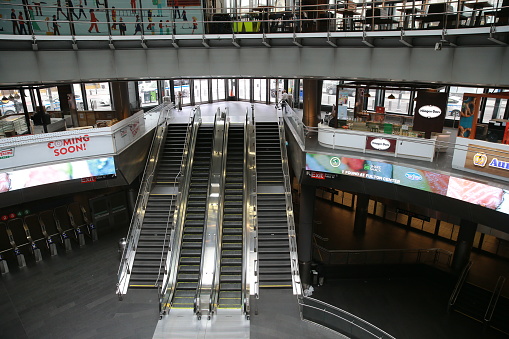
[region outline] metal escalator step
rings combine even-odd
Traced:
[[[289,254],[289,246],[287,243],[285,246],[277,247],[264,247],[259,244],[259,250],[258,248],[259,255],[269,255],[275,254],[273,255],[285,254]]]
[[[150,283],[155,284],[158,278],[158,271],[154,273],[148,274],[131,274],[130,281],[130,282],[143,283]],[[160,278],[163,276],[161,275],[159,277]]]
[[[225,234],[223,231],[223,239],[222,237],[223,242],[242,242],[242,235],[233,235]]]
[[[282,240],[275,240],[259,239],[258,243],[259,245],[259,250],[263,252],[262,248],[265,249],[270,247],[279,249],[286,248],[288,251],[289,243],[288,239]]]
[[[224,265],[242,265],[242,258],[239,256],[235,257],[223,257],[221,260],[221,264]]]
[[[288,236],[288,226],[286,225],[283,227],[269,227],[269,226],[261,228],[258,229],[258,234],[259,238],[264,236],[267,235],[283,235]]]
[[[136,260],[160,260],[161,256],[161,251],[157,252],[147,252],[137,251],[136,256],[135,255]]]
[[[242,250],[242,243],[238,242],[234,243],[228,242],[222,244],[223,251],[228,250]]]
[[[229,282],[225,283],[220,283],[220,290],[223,291],[232,291],[241,290],[241,283],[232,283]]]
[[[263,252],[259,252],[259,259],[261,260],[278,262],[276,261],[281,260],[290,260],[290,256],[288,248],[285,253],[285,251],[284,251],[277,253],[275,253],[271,251]]]
[[[188,289],[188,290],[192,289],[196,290],[198,283],[196,282],[183,282],[177,281],[177,285],[176,288],[179,289]]]
[[[201,248],[202,246],[202,242],[193,242],[183,241],[182,244],[182,248]]]
[[[194,298],[195,294],[195,291],[190,290],[186,289],[176,289],[174,295],[175,298],[186,298],[190,297]]]
[[[242,255],[242,251],[240,250],[222,250],[222,254],[223,258],[241,257]]]
[[[234,290],[230,291],[226,290],[220,290],[219,294],[219,298],[232,299],[236,299],[236,298],[240,299],[241,298],[241,294],[240,290]]]
[[[203,225],[202,227],[190,226],[185,226],[184,229],[184,234],[195,233],[197,233],[202,234],[204,230]]]
[[[226,225],[224,222],[223,224],[223,234],[227,234],[229,235],[234,234],[238,234],[242,235],[242,225],[239,226],[235,225]],[[234,227],[235,226],[237,227]]]
[[[218,308],[221,309],[240,309],[241,307],[241,298],[239,297],[240,298],[229,299],[219,298],[218,304]]]
[[[186,257],[182,256],[180,259],[180,263],[183,264],[190,265],[194,265],[199,266],[201,262],[201,257],[190,257],[192,256]]]
[[[242,266],[238,265],[225,265],[223,261],[221,264],[222,264],[220,270],[221,273],[232,273],[241,274],[242,270]]]
[[[242,277],[240,274],[221,274],[220,276],[220,280],[221,284],[226,283],[241,283]]]
[[[192,233],[190,234],[184,234],[183,237],[183,241],[201,241],[203,238],[203,234]]]
[[[186,257],[192,257],[201,256],[201,254],[202,250],[199,248],[191,248],[187,249],[187,248],[181,250],[181,256]]]
[[[196,282],[199,278],[199,274],[197,273],[178,273],[177,278],[178,281],[181,282]]]

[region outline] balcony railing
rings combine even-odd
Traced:
[[[31,35],[112,36],[149,36],[154,35],[172,37],[177,35],[229,34],[250,33],[259,34],[282,33],[363,31],[410,30],[477,27],[507,25],[509,13],[509,2],[505,0],[495,2],[458,0],[439,3],[417,4],[413,2],[387,2],[383,1],[365,2],[339,1],[335,4],[327,5],[292,6],[288,7],[263,6],[232,8],[221,8],[218,14],[218,9],[202,7],[199,1],[188,0],[176,7],[173,1],[153,0],[151,6],[140,8],[136,1],[131,1],[131,6],[125,8],[125,2],[115,7],[116,1],[102,2],[61,0],[53,3],[19,1],[19,3],[5,2],[0,3],[0,34]]]

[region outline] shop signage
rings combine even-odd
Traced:
[[[442,92],[437,92],[419,91],[417,97],[415,105],[415,112],[413,124],[413,130],[425,132],[431,134],[431,132],[442,132],[445,119],[445,113],[447,109],[447,94]]]
[[[14,156],[14,148],[10,148],[6,149],[0,150],[0,159],[4,159],[11,158]]]
[[[47,147],[53,151],[54,156],[58,156],[82,151],[86,151],[87,147],[87,142],[91,141],[90,140],[90,136],[86,135],[76,137],[67,139],[52,141],[48,142]]]
[[[425,118],[436,118],[440,116],[442,114],[442,110],[438,107],[433,105],[426,105],[421,107],[420,107],[418,111],[418,114]]]
[[[325,179],[325,175],[324,173],[316,172],[311,172],[311,178],[316,179]]]
[[[415,181],[422,181],[423,179],[422,175],[418,173],[414,172],[407,172],[406,174],[405,172],[405,176],[408,180]]]
[[[366,149],[370,150],[374,150],[386,152],[394,153],[396,149],[396,139],[385,138],[373,137],[367,137],[366,144]]]
[[[470,169],[500,176],[509,177],[509,153],[494,148],[482,147],[478,145],[469,144],[465,163],[465,167]]]

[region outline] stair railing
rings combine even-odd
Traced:
[[[225,122],[223,137],[222,144],[223,142],[222,152],[220,182],[219,186],[220,188],[220,195],[218,203],[217,224],[217,238],[215,255],[216,256],[213,281],[209,298],[209,315],[211,316],[216,312],[217,308],[220,289],[220,284],[222,249],[224,204],[227,156],[230,120],[229,108],[227,106],[223,115],[220,115]]]
[[[202,122],[200,110],[198,106],[195,111],[188,147],[184,150],[186,162],[184,162],[185,166],[181,169],[183,181],[179,184],[179,192],[178,203],[174,212],[174,228],[172,233],[170,258],[166,265],[168,273],[167,277],[164,281],[161,289],[160,304],[160,314],[165,315],[171,306],[171,302],[175,291],[176,280],[181,247],[187,202],[191,173],[198,130]]]
[[[187,127],[183,150],[180,161],[180,169],[174,179],[173,190],[176,194],[172,196],[171,200],[170,200],[168,213],[165,230],[164,241],[161,251],[160,262],[158,274],[156,281],[158,281],[163,271],[163,280],[159,288],[159,295],[160,301],[163,296],[163,291],[162,287],[166,286],[168,277],[169,267],[167,264],[170,259],[171,249],[170,244],[172,244],[174,232],[173,233],[174,228],[169,227],[174,220],[174,214],[172,219],[171,206],[175,206],[174,213],[175,214],[178,208],[179,203],[181,199],[181,189],[179,189],[183,179],[182,174],[187,164],[187,158],[191,136],[195,119],[199,118],[201,117],[199,105],[194,108],[189,117],[189,121]],[[168,238],[168,232],[170,233]],[[166,262],[166,265],[162,265]]]
[[[241,306],[243,314],[248,318],[250,313],[250,293],[251,285],[248,280],[249,265],[248,260],[252,249],[250,237],[254,230],[254,215],[253,192],[256,186],[256,171],[254,170],[254,157],[250,155],[255,153],[252,147],[253,139],[253,112],[248,109],[246,111],[246,118],[244,124],[244,138],[243,181],[244,185],[243,194],[243,208],[242,253],[241,301]]]
[[[277,111],[278,117],[279,136],[281,153],[283,174],[284,174],[284,183],[288,229],[292,279],[293,293],[296,295],[301,295],[302,289],[299,270],[298,259],[297,245],[292,198],[292,194],[288,163],[288,159],[284,126],[284,120],[281,111]]]
[[[465,266],[462,271],[460,275],[453,291],[449,299],[447,309],[448,314],[452,308],[455,304],[459,295],[460,292],[466,280],[472,265],[472,264],[471,260]]]
[[[490,299],[484,318],[484,324],[489,325],[490,323],[495,309],[504,285],[506,280],[507,279],[503,276],[499,276],[497,282]]]
[[[135,205],[135,209],[131,219],[130,226],[126,237],[127,242],[123,250],[118,272],[117,290],[116,292],[120,300],[127,291],[133,263],[136,252],[136,248],[140,234],[146,207],[151,189],[156,167],[162,146],[162,142],[167,129],[167,120],[169,119],[171,109],[174,109],[174,105],[162,104],[150,110],[146,113],[156,112],[159,111],[159,116],[143,173],[143,177],[137,197]]]

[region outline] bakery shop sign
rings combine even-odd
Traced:
[[[375,137],[367,137],[366,144],[366,149],[369,150],[373,150],[385,152],[389,152],[394,153],[396,148],[396,139],[385,138]]]
[[[469,145],[466,158],[465,167],[470,169],[500,176],[509,177],[509,154],[493,148],[481,147],[477,145]]]

